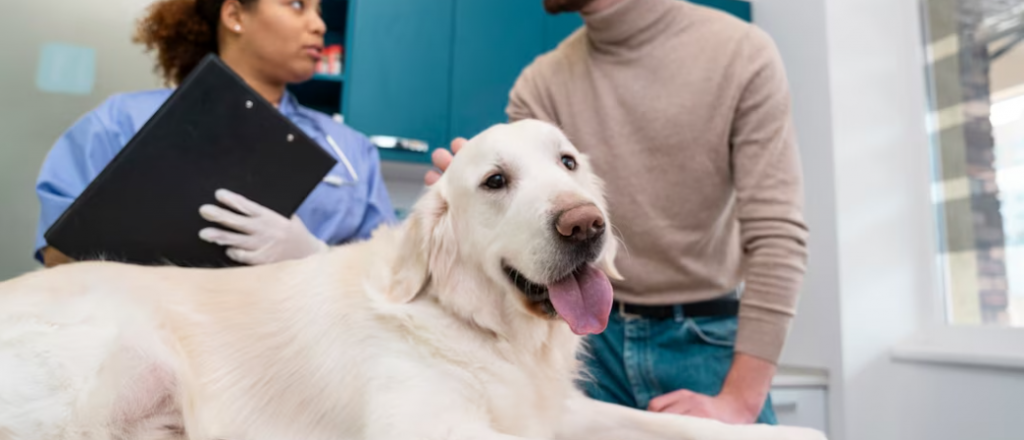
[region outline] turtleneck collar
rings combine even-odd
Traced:
[[[600,51],[606,51],[615,52],[619,49],[635,49],[657,38],[661,31],[664,24],[672,20],[672,14],[668,13],[681,0],[625,0],[608,10],[590,14],[582,14],[586,27],[588,37],[592,45]]]

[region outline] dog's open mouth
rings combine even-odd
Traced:
[[[559,315],[550,300],[550,296],[547,286],[536,283],[530,280],[517,270],[507,265],[503,265],[503,268],[510,281],[524,296],[530,305],[538,309],[537,310],[551,318],[555,318]]]
[[[531,307],[550,318],[560,317],[566,321],[574,333],[581,335],[599,333],[606,327],[612,303],[612,291],[610,282],[604,273],[588,264],[583,264],[550,285],[543,285],[532,281],[510,265],[503,263],[503,269],[509,280],[524,296]]]

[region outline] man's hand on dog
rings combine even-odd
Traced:
[[[663,395],[652,400],[647,409],[651,411],[680,414],[713,419],[730,424],[752,424],[758,419],[770,390],[772,378],[775,374],[777,368],[774,364],[744,353],[735,353],[733,363],[718,396],[710,396],[686,390],[677,391]]]
[[[730,424],[749,424],[755,422],[759,412],[753,412],[741,397],[728,394],[720,394],[716,396],[710,396],[686,390],[680,390],[663,395],[652,400],[649,405],[648,411],[669,413],[713,419]]]
[[[432,154],[432,161],[434,166],[440,170],[440,172],[433,170],[428,171],[425,177],[425,182],[428,186],[437,182],[442,177],[440,173],[445,171],[450,164],[453,158],[453,154],[457,153],[467,141],[465,138],[457,138],[451,142],[451,152],[444,149],[436,149]]]
[[[226,254],[232,259],[244,264],[257,265],[302,258],[328,250],[328,246],[310,233],[299,217],[286,218],[274,211],[233,192],[221,189],[216,192],[215,199],[239,213],[236,213],[212,204],[203,205],[200,209],[200,215],[206,220],[223,225],[237,232],[233,232],[213,227],[205,228],[199,232],[201,240],[228,247]]]

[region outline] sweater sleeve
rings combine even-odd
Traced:
[[[513,122],[524,119],[536,119],[557,124],[549,101],[549,97],[545,95],[543,87],[545,80],[550,78],[544,78],[542,65],[543,57],[536,60],[525,68],[518,77],[509,95],[509,100],[506,110],[509,122]]]
[[[780,356],[791,321],[795,314],[798,295],[806,268],[808,231],[803,218],[803,178],[791,115],[789,88],[781,58],[771,38],[758,28],[752,27],[735,61],[746,67],[731,129],[732,161],[739,223],[744,256],[745,284],[740,307],[736,351],[751,355],[775,363]]]

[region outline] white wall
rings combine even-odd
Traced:
[[[890,349],[931,321],[930,306],[941,293],[935,258],[935,236],[930,198],[929,143],[924,124],[927,102],[919,2],[911,0],[833,0],[827,3],[835,136],[840,255],[846,426],[849,439],[1018,439],[1024,437],[1024,424],[1019,411],[1024,393],[1024,372],[895,363],[889,356]]]
[[[39,266],[32,259],[35,229],[39,210],[34,190],[34,183],[44,156],[58,136],[79,117],[98,104],[110,93],[156,87],[159,83],[152,71],[152,62],[131,39],[134,23],[149,0],[33,0],[17,2],[5,2],[0,19],[0,140],[0,256],[0,281]],[[49,41],[95,47],[97,54],[97,71],[95,89],[87,96],[45,93],[37,89],[35,79],[41,46]]]
[[[782,363],[829,368],[832,396],[832,438],[851,440],[1006,440],[1024,438],[1024,402],[1024,372],[895,362],[890,357],[890,349],[916,332],[931,319],[929,311],[941,294],[937,272],[929,174],[929,140],[924,126],[927,107],[919,0],[755,0],[755,20],[776,38],[790,74],[808,193],[807,217],[811,228],[811,264],[797,318]]]
[[[842,432],[841,345],[835,342],[840,339],[838,262],[832,117],[825,15],[825,4],[820,0],[755,0],[753,11],[756,23],[773,37],[785,63],[792,93],[794,121],[797,131],[805,179],[805,216],[810,232],[808,270],[801,293],[797,316],[793,324],[780,363],[784,366],[794,366],[824,369],[830,373],[830,390],[829,399],[830,429],[835,432]]]
[[[845,423],[849,439],[914,438],[900,428],[917,429],[904,421],[917,405],[899,389],[911,384],[899,380],[888,354],[891,347],[914,334],[923,325],[929,302],[923,300],[927,294],[939,294],[934,262],[933,212],[930,203],[930,171],[925,117],[927,106],[922,36],[917,2],[905,0],[840,0],[827,3],[835,142],[836,179],[839,235]]]

